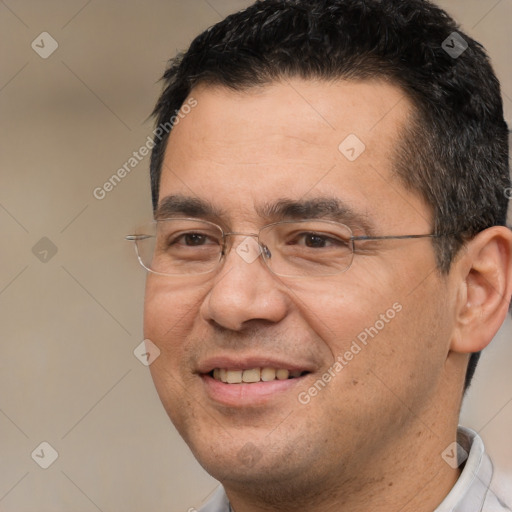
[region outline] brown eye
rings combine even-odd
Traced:
[[[186,245],[190,246],[194,246],[203,245],[208,237],[205,235],[194,233],[190,233],[182,236],[183,240],[184,239]]]
[[[330,236],[329,234],[311,232],[307,233],[302,232],[298,234],[291,240],[286,245],[295,245],[314,249],[333,248],[341,248],[347,246],[347,241],[334,236]]]
[[[321,236],[314,234],[308,234],[304,236],[305,245],[308,247],[315,248],[323,248],[328,241],[327,237]]]

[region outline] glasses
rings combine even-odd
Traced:
[[[206,274],[215,270],[233,245],[227,243],[230,236],[243,236],[247,237],[236,249],[239,255],[249,262],[253,261],[261,255],[264,262],[271,272],[281,277],[332,276],[346,271],[352,264],[356,241],[401,239],[434,238],[448,235],[434,234],[388,236],[354,236],[350,228],[338,222],[326,220],[307,220],[282,221],[266,225],[257,233],[224,232],[221,227],[208,221],[188,218],[174,218],[153,221],[141,233],[125,236],[126,240],[135,242],[136,253],[140,263],[146,270],[156,274],[171,276],[196,275]]]

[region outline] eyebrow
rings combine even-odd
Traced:
[[[268,222],[276,222],[283,220],[319,219],[336,221],[347,225],[353,229],[361,229],[365,235],[371,236],[375,234],[375,225],[371,218],[365,213],[357,211],[345,202],[336,197],[322,196],[305,200],[295,200],[286,198],[278,199],[277,201],[264,203],[255,207],[257,215]],[[229,218],[229,214],[224,210],[203,199],[176,194],[164,197],[159,204],[155,213],[156,220],[181,216],[200,218],[213,221]]]
[[[156,220],[179,216],[193,217],[213,219],[219,219],[227,216],[226,212],[206,200],[177,194],[164,197],[157,207],[154,216]]]

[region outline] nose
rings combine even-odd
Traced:
[[[247,236],[239,242],[235,241],[232,247],[225,256],[222,269],[212,282],[212,286],[201,305],[200,314],[207,322],[213,322],[227,329],[238,331],[243,330],[247,323],[255,320],[276,323],[280,321],[285,317],[290,306],[290,301],[286,293],[286,288],[278,277],[271,273],[262,259],[261,251],[265,251],[266,247],[260,247],[254,237]]]

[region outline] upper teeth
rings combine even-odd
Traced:
[[[302,372],[300,371],[290,371],[286,369],[280,369],[268,368],[257,368],[242,370],[230,370],[217,368],[213,370],[213,375],[214,379],[227,383],[233,384],[238,383],[252,383],[262,381],[271,381],[276,379],[281,380],[285,380],[289,378],[299,377]]]

